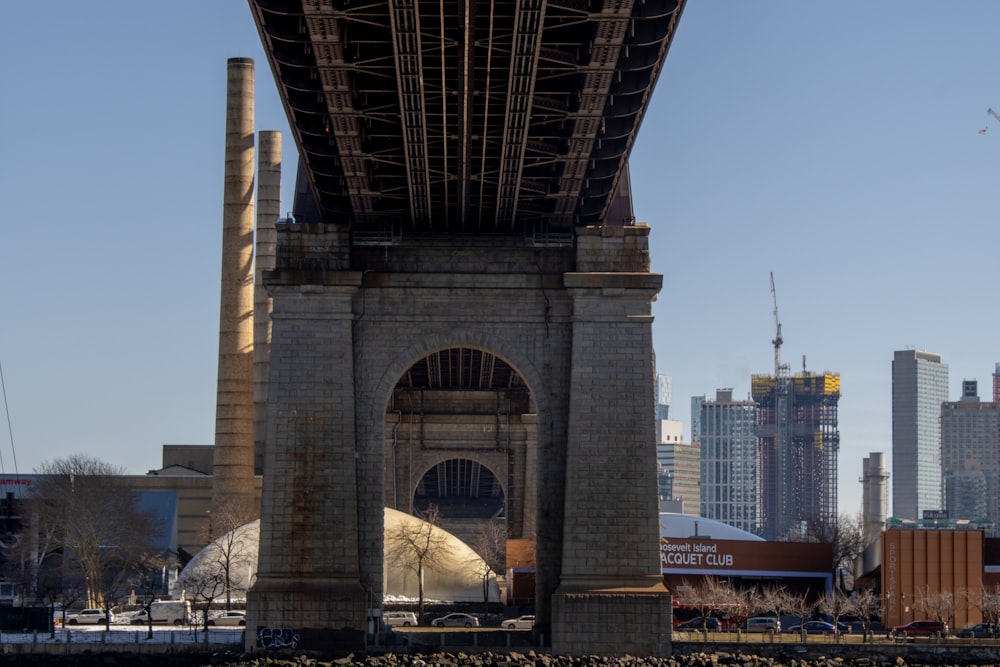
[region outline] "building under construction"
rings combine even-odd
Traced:
[[[770,540],[796,539],[808,535],[829,537],[837,515],[837,472],[839,445],[838,404],[840,393],[840,375],[828,372],[814,374],[804,370],[793,377],[783,365],[776,375],[752,375],[751,393],[757,408],[758,475],[762,536]]]
[[[802,372],[793,376],[788,365],[781,362],[782,337],[773,272],[770,281],[775,326],[773,375],[751,375],[751,396],[757,407],[758,484],[760,498],[760,523],[762,536],[769,540],[800,539],[809,536],[830,540],[837,516],[837,471],[839,446],[838,405],[840,394],[840,375],[835,373],[814,374],[807,371],[804,356]]]

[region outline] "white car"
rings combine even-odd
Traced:
[[[780,619],[773,617],[754,617],[749,619],[746,624],[746,630],[749,632],[767,632],[772,629],[775,632],[780,632],[781,628]]]
[[[78,612],[66,613],[66,625],[89,624],[103,624],[107,621],[104,609],[93,609],[84,609]],[[107,617],[111,623],[115,623],[114,614],[109,612]]]
[[[514,630],[529,630],[533,627],[535,620],[535,615],[524,615],[514,619],[506,619],[502,622],[502,626],[507,629]]]
[[[463,627],[467,628],[476,627],[480,625],[478,618],[469,614],[463,613],[452,613],[433,620],[431,625],[435,627]]]
[[[415,613],[402,611],[388,611],[384,613],[384,624],[388,626],[403,626],[405,627],[418,626],[418,621]]]
[[[246,617],[244,611],[233,610],[224,612],[216,616],[209,618],[207,622],[208,626],[246,626]]]

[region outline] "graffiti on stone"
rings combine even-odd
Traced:
[[[257,632],[257,646],[264,649],[297,648],[300,637],[294,630],[286,628],[276,628],[260,627]]]

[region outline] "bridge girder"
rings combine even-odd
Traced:
[[[625,223],[608,217],[630,151],[680,17],[683,0],[249,0],[305,170],[318,220],[347,222],[355,229],[413,233],[516,234],[539,230],[565,233],[580,225]]]

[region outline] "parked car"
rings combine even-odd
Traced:
[[[754,617],[747,620],[746,629],[749,632],[766,632],[771,629],[776,632],[780,632],[781,628],[780,620],[774,617]]]
[[[677,625],[675,629],[692,630],[697,630],[706,629],[710,631],[717,631],[721,630],[721,624],[718,618],[712,617],[695,617]]]
[[[835,622],[832,616],[828,615],[821,616],[815,616],[810,620],[823,621],[835,625],[841,634],[848,634],[860,630],[860,622],[859,625],[859,629],[857,630],[853,627],[852,623],[840,621]]]
[[[190,601],[168,600],[170,601],[155,601],[151,603],[149,613],[144,609],[140,610],[131,616],[130,623],[134,625],[145,625],[150,623],[150,616],[153,624],[163,623],[172,624],[178,626],[189,623],[191,616]]]
[[[83,609],[83,610],[66,614],[66,625],[89,624],[104,624],[106,620],[105,611],[102,609]],[[114,614],[109,612],[108,615],[110,622],[115,623]]]
[[[1000,627],[996,624],[984,623],[980,623],[960,630],[956,634],[957,637],[966,638],[991,638],[1000,637]]]
[[[533,627],[535,619],[535,615],[525,615],[512,619],[505,619],[502,623],[502,627],[512,630],[529,630]]]
[[[430,624],[435,627],[479,627],[480,623],[477,617],[464,613],[452,613],[433,620]]]
[[[916,620],[903,625],[895,626],[892,630],[893,637],[920,637],[943,636],[948,634],[948,625],[941,622],[932,620]]]
[[[246,617],[244,611],[233,610],[224,612],[208,619],[207,626],[246,626]]]
[[[800,625],[791,626],[781,631],[784,633],[799,634],[803,632],[810,635],[832,635],[837,633],[837,626],[825,621],[814,620],[806,622]]]
[[[388,626],[400,626],[409,627],[418,625],[418,620],[415,613],[402,611],[388,611],[383,614],[384,624]]]

